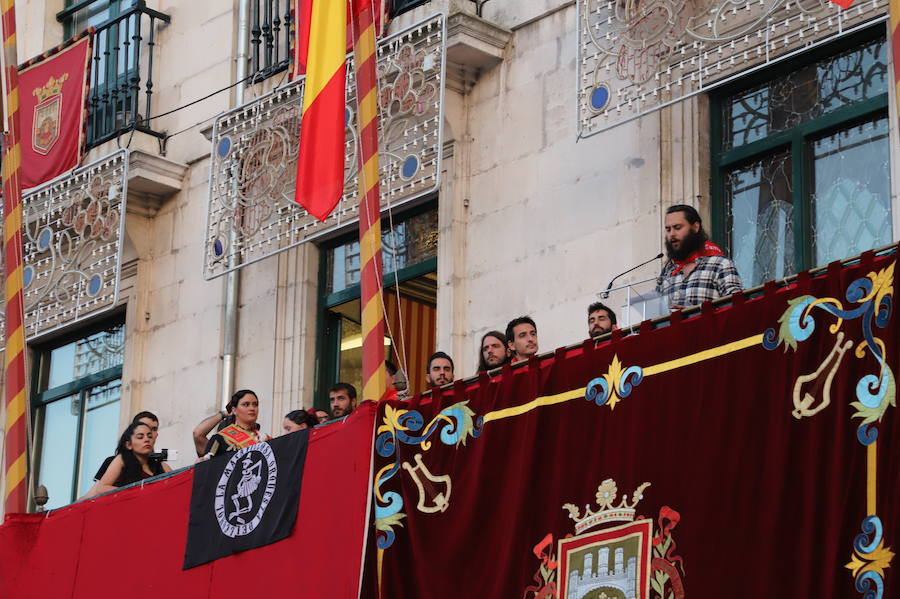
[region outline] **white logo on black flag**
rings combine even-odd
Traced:
[[[309,430],[303,430],[211,459],[195,466],[184,565],[186,569],[241,551],[266,545],[289,536],[296,519],[303,471],[308,442]]]

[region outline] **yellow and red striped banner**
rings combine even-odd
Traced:
[[[900,104],[900,0],[891,0],[889,9],[890,13],[890,45],[892,53],[892,57],[895,86],[895,101]],[[900,122],[900,114],[898,114],[898,122]]]
[[[359,161],[359,179],[360,201],[359,208],[362,326],[363,345],[362,352],[362,400],[382,400],[387,390],[387,381],[384,363],[384,312],[382,292],[382,264],[380,210],[380,182],[378,152],[378,119],[375,28],[372,2],[368,0],[354,0],[352,13],[354,37],[354,50],[357,90],[357,108],[360,144]]]
[[[5,106],[2,163],[2,174],[4,213],[4,237],[6,322],[5,369],[5,404],[6,408],[5,437],[5,492],[4,505],[6,514],[25,511],[27,498],[26,407],[23,272],[22,206],[20,172],[21,163],[15,15],[15,2],[8,0],[2,3],[2,26]]]
[[[305,52],[306,76],[296,183],[295,200],[311,214],[321,221],[325,220],[340,200],[344,190],[346,49],[346,3],[338,0],[312,0],[304,5],[308,14],[299,15],[301,30],[305,33],[301,46]]]

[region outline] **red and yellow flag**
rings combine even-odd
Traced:
[[[354,54],[357,89],[357,106],[360,148],[359,153],[359,213],[362,326],[363,345],[362,350],[362,400],[381,400],[385,395],[387,388],[384,360],[384,320],[380,210],[380,190],[377,86],[376,65],[377,59],[373,2],[369,0],[353,0]]]
[[[301,50],[306,55],[300,57],[307,67],[302,117],[295,200],[311,214],[323,222],[341,199],[344,187],[345,97],[346,63],[346,2],[342,0],[311,0],[303,3],[308,13],[299,15],[300,30],[307,33],[302,35]]]
[[[294,0],[294,14],[300,16],[299,21],[294,31],[294,40],[291,70],[293,79],[306,74],[306,58],[308,54],[309,30],[309,16],[311,12],[311,4],[316,0]],[[369,0],[375,17],[375,34],[379,39],[383,32],[383,28],[388,21],[384,0]],[[352,0],[347,0],[347,40],[346,53],[352,52],[354,35],[353,26]]]

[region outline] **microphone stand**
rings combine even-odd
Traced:
[[[606,289],[600,294],[602,299],[607,299],[614,282],[621,277],[631,272],[656,260],[661,259],[664,255],[661,251],[658,255],[627,270],[615,276],[609,283]]]

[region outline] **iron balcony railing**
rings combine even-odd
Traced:
[[[161,23],[170,23],[170,16],[147,7],[145,0],[133,0],[130,6],[119,6],[118,14],[94,26],[93,52],[91,67],[88,103],[87,144],[93,147],[129,131],[139,131],[162,139],[166,134],[153,129],[153,74],[157,29]],[[74,4],[57,15],[57,20],[66,23],[80,10],[84,10],[95,3],[91,0],[86,0]]]
[[[293,0],[251,0],[250,60],[254,83],[287,69],[290,63],[293,15],[292,10]]]

